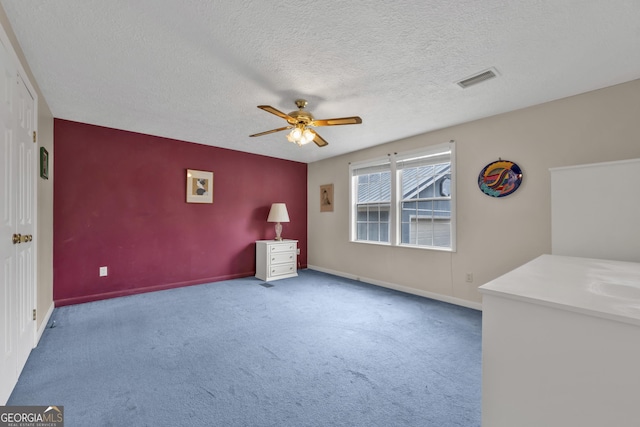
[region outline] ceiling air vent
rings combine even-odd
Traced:
[[[487,70],[457,82],[458,85],[463,88],[466,88],[490,79],[496,77],[498,74],[496,70],[492,68],[492,69]]]

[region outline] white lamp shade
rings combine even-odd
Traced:
[[[288,222],[290,221],[287,209],[285,203],[273,203],[270,210],[268,217],[267,222]]]

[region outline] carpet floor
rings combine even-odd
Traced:
[[[301,270],[298,277],[266,284],[255,278],[238,279],[56,308],[37,348],[31,354],[7,405],[64,405],[65,427],[108,426],[435,426],[480,427],[481,385],[481,312],[314,271]]]

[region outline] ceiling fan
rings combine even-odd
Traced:
[[[298,110],[286,114],[268,105],[259,105],[258,108],[285,119],[290,125],[283,127],[251,135],[249,137],[256,137],[285,130],[292,129],[286,138],[291,142],[293,142],[300,146],[304,145],[312,141],[321,148],[329,143],[321,137],[312,127],[342,125],[358,124],[362,123],[362,119],[358,116],[328,119],[318,120],[313,117],[313,115],[304,109],[307,105],[307,101],[303,99],[299,99],[295,101]]]

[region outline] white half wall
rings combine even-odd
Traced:
[[[552,189],[552,254],[623,261],[640,262],[640,172],[640,159],[633,159],[551,169]]]

